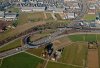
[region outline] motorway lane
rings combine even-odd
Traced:
[[[23,51],[27,50],[29,48],[24,47],[24,46],[16,48],[15,48],[8,51],[7,51],[0,53],[0,58],[4,58],[15,54],[20,52]]]

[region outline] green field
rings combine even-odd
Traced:
[[[41,68],[41,67],[44,62],[45,61],[41,59],[34,56],[32,56],[28,54],[23,52],[24,53],[20,53],[10,57],[4,59],[3,62],[3,63],[0,68]]]
[[[20,13],[17,21],[19,25],[22,24],[29,23],[29,21],[33,23],[39,21],[43,21],[45,19],[44,16],[43,12],[39,12],[29,13],[22,12],[24,13]]]
[[[15,41],[10,43],[5,46],[0,48],[0,52],[3,52],[17,47],[21,46],[21,39],[17,39],[19,40],[15,40]]]
[[[62,64],[54,62],[49,62],[46,68],[83,68],[81,67],[77,67],[65,64]]]
[[[43,12],[36,12],[34,13],[28,13],[28,17],[27,15],[28,20],[32,22],[43,21],[45,18]]]
[[[84,41],[84,35],[83,34],[81,35],[69,35],[68,38],[72,41]]]
[[[29,49],[26,51],[32,54],[34,54],[38,56],[42,56],[41,55],[44,49],[43,47],[39,48]]]
[[[87,54],[87,47],[85,43],[81,42],[76,42],[78,43],[74,43],[70,45],[65,47],[62,53],[62,55],[60,59],[59,60],[59,61],[64,63],[77,65],[82,66],[83,66],[83,60],[86,60]]]
[[[82,18],[85,20],[89,20],[87,21],[91,20],[95,20],[96,19],[96,15],[92,14],[87,14]]]
[[[78,41],[100,41],[100,35],[99,34],[95,35],[97,34],[78,34],[76,35],[70,35],[68,36],[70,40],[75,42]]]

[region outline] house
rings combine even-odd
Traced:
[[[100,1],[97,1],[96,3],[98,8],[100,9]]]
[[[55,13],[63,13],[64,9],[65,8],[56,8],[52,11]]]
[[[4,16],[5,21],[10,21],[18,19],[17,18],[17,14],[15,13],[5,13],[5,18]]]
[[[38,4],[43,4],[43,0],[38,0],[38,2],[37,0]]]
[[[17,15],[19,14],[12,12],[8,12],[0,11],[0,20],[10,21],[15,20],[17,19]]]
[[[68,5],[70,9],[81,9],[80,4],[76,2],[72,3],[74,2],[68,2],[66,5],[67,7]]]
[[[0,20],[3,20],[4,16],[4,11],[0,11]]]
[[[75,13],[70,13],[72,12],[68,13],[67,14],[67,18],[70,19],[74,19],[76,17]]]
[[[88,14],[95,14],[96,12],[96,8],[95,3],[90,3],[89,6]]]
[[[95,14],[96,12],[96,10],[88,10],[88,14]]]
[[[21,10],[23,12],[32,12],[33,11],[33,7],[22,7]]]
[[[21,10],[22,12],[26,12],[39,11],[45,11],[45,7],[22,7]]]
[[[93,3],[97,2],[99,0],[88,0],[88,2]]]
[[[55,9],[53,7],[49,7],[48,6],[47,11],[53,11]]]
[[[40,11],[45,11],[45,7],[33,7],[33,11],[39,11],[42,12]]]
[[[91,9],[95,10],[96,8],[95,3],[90,3],[89,5],[89,9]]]
[[[80,9],[80,7],[79,3],[73,3],[73,8],[78,9]]]
[[[76,0],[64,0],[64,2],[69,1],[78,1]]]

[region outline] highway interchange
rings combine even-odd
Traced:
[[[88,33],[93,34],[91,33],[96,34],[100,32],[100,29],[95,29],[95,32],[94,29],[86,29],[88,28],[84,29],[80,29],[70,28],[65,27],[66,28],[59,28],[55,31],[57,32],[52,33],[50,36],[46,37],[45,37],[34,42],[32,42],[32,45],[27,44],[27,38],[33,34],[35,33],[33,32],[29,34],[24,36],[24,39],[25,45],[21,46],[23,47],[14,48],[16,49],[11,49],[11,50],[0,53],[0,58],[4,58],[15,54],[26,50],[30,48],[33,48],[38,47],[42,44],[46,44],[50,42],[54,41],[54,40],[64,36],[64,33],[67,32],[65,36],[67,35],[74,34],[80,34],[80,33],[84,34]],[[75,21],[80,20],[83,15],[84,17],[84,15],[87,11],[87,5],[86,0],[81,0],[82,5],[83,3],[82,10],[79,14],[81,14],[73,21],[72,22],[71,24],[68,24],[68,27],[70,27],[74,25],[72,24],[76,22]]]

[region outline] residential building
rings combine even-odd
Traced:
[[[55,13],[63,13],[64,9],[65,8],[56,8],[52,11]]]
[[[5,21],[10,21],[18,19],[17,18],[17,14],[15,13],[5,13],[5,18],[4,16]]]
[[[74,19],[76,17],[75,13],[69,13],[71,12],[67,13],[67,18],[70,19]]]
[[[45,7],[33,7],[33,11],[39,11],[42,12],[40,11],[45,11]]]
[[[26,12],[39,11],[45,11],[45,7],[22,7],[21,10],[22,12]]]
[[[32,12],[33,11],[33,7],[21,7],[21,11],[24,12]]]
[[[89,6],[88,14],[95,14],[96,12],[96,7],[95,3],[90,3]]]
[[[1,21],[4,17],[4,11],[0,11],[0,19]]]
[[[71,1],[78,1],[76,0],[64,0],[64,2]]]

